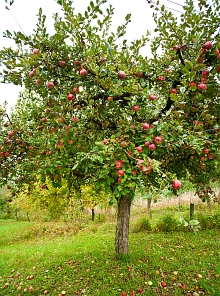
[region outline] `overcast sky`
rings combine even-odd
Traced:
[[[19,31],[23,30],[25,34],[31,34],[37,21],[36,15],[40,7],[43,9],[43,13],[47,16],[47,27],[49,32],[53,33],[53,25],[52,14],[60,11],[60,7],[55,0],[15,0],[14,4],[11,7],[11,12],[5,9],[5,0],[0,0],[0,48],[13,46],[13,43],[2,36],[2,32],[7,30],[12,31]],[[146,0],[108,0],[108,4],[112,4],[115,9],[115,13],[113,21],[113,29],[123,23],[125,17],[128,13],[132,13],[132,21],[129,25],[126,37],[129,40],[136,39],[144,35],[148,29],[153,32],[154,26],[152,15],[153,10],[150,7]],[[0,105],[6,100],[9,108],[15,104],[19,92],[22,88],[9,84],[11,85],[0,84]],[[90,0],[74,0],[75,12],[83,12],[90,2]],[[161,0],[160,2],[168,7],[181,11],[181,6],[175,4],[171,1],[167,0]],[[183,4],[183,0],[176,0],[175,3]],[[177,15],[181,14],[177,12],[173,13]]]

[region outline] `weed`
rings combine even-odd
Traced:
[[[165,232],[176,231],[179,225],[178,220],[175,218],[169,213],[166,214],[160,218],[156,225],[156,230],[162,231]]]
[[[144,217],[145,218],[139,218],[135,224],[134,224],[132,228],[132,232],[136,233],[142,231],[151,231],[152,229],[151,223],[150,223],[149,219],[148,219]]]
[[[201,212],[197,214],[197,218],[199,221],[202,229],[211,229],[215,228],[219,229],[220,227],[220,210],[219,210],[213,215]]]

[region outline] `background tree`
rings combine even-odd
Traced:
[[[31,190],[36,174],[44,178],[50,178],[56,187],[60,175],[68,180],[69,185],[76,187],[85,183],[95,184],[97,189],[102,186],[116,198],[118,206],[118,214],[115,249],[117,255],[128,254],[128,238],[131,201],[134,197],[136,188],[147,190],[155,189],[159,192],[167,187],[175,193],[181,186],[180,178],[187,178],[198,187],[209,186],[209,181],[216,177],[219,172],[216,168],[219,162],[219,116],[220,112],[219,97],[219,22],[220,15],[218,1],[208,2],[200,1],[195,9],[193,1],[187,1],[180,25],[175,17],[162,6],[154,15],[158,34],[151,42],[152,58],[143,57],[139,51],[149,40],[149,34],[129,44],[123,38],[131,15],[126,16],[125,23],[114,32],[109,30],[114,10],[110,4],[105,13],[101,9],[104,0],[91,2],[84,14],[74,14],[73,3],[69,0],[57,1],[62,7],[64,17],[54,16],[55,34],[51,36],[46,32],[45,17],[39,10],[37,28],[31,36],[26,36],[20,32],[6,32],[5,36],[14,40],[17,45],[17,49],[5,48],[0,53],[0,57],[4,66],[3,73],[3,81],[23,85],[27,91],[22,95],[22,103],[15,108],[10,120],[4,122],[2,115],[1,150],[1,184],[14,183],[14,195],[24,183],[28,183]]]

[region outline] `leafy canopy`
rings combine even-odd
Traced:
[[[31,192],[37,174],[41,176],[42,182],[49,177],[55,187],[59,187],[63,178],[67,179],[69,186],[78,187],[82,184],[91,183],[100,188],[103,184],[106,191],[111,191],[116,198],[127,194],[133,197],[136,187],[153,188],[160,191],[167,187],[175,191],[172,185],[173,180],[177,178],[187,178],[198,187],[204,186],[219,175],[219,123],[220,119],[219,88],[220,59],[219,50],[219,1],[199,1],[199,5],[195,9],[193,0],[186,1],[180,23],[164,6],[155,8],[156,36],[150,41],[150,33],[129,44],[123,37],[132,16],[127,15],[124,23],[113,33],[110,29],[114,9],[110,4],[105,11],[101,10],[107,1],[101,0],[92,1],[84,13],[74,14],[73,1],[67,0],[58,1],[65,16],[54,15],[55,34],[50,35],[45,26],[46,16],[39,10],[36,28],[31,36],[27,36],[20,32],[5,32],[5,36],[14,40],[17,49],[5,48],[0,51],[0,58],[4,67],[2,71],[2,82],[23,85],[26,90],[20,94],[20,99],[9,117],[2,108],[1,123],[0,148],[1,184],[10,183],[14,195],[26,182]],[[144,57],[139,51],[150,42],[152,57]]]

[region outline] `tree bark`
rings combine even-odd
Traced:
[[[190,219],[191,221],[194,217],[194,204],[192,203],[190,203]]]
[[[148,199],[147,200],[147,209],[149,218],[152,219],[151,205],[152,199],[150,198]]]
[[[207,205],[209,209],[210,211],[211,209],[211,202],[209,198],[207,201]]]
[[[92,221],[96,220],[95,219],[95,211],[93,207],[92,212]]]
[[[122,255],[127,255],[128,253],[128,241],[129,229],[130,215],[131,201],[131,197],[127,195],[123,195],[125,196],[121,196],[118,200],[117,224],[116,229],[115,252],[116,254],[116,259],[117,259]]]

